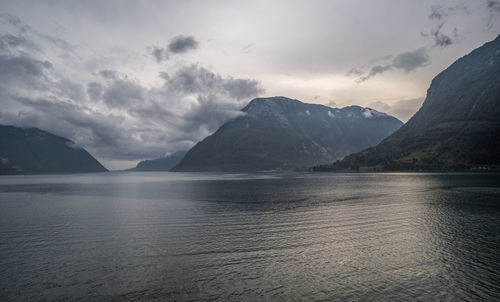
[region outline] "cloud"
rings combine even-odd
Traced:
[[[358,82],[362,82],[367,80],[372,77],[378,74],[381,74],[387,71],[392,69],[392,66],[390,65],[375,65],[370,69],[366,75],[363,75],[362,74],[364,73],[358,70],[357,73],[358,74],[362,75],[362,76],[359,77]]]
[[[406,73],[412,72],[414,70],[421,67],[425,66],[430,63],[430,59],[425,48],[420,48],[413,51],[406,52],[395,55],[387,56],[381,60],[389,60],[384,64],[380,64],[372,66],[369,70],[366,69],[366,65],[362,67],[358,67],[351,69],[348,73],[348,75],[354,75],[358,76],[357,82],[362,82],[367,80],[376,75],[384,73],[391,70],[400,70]]]
[[[367,107],[372,108],[385,113],[392,115],[405,122],[419,109],[423,102],[424,98],[417,98],[415,99],[410,99],[402,100],[398,101],[391,105],[385,102],[381,101],[375,101],[368,104]]]
[[[178,35],[171,39],[166,48],[156,46],[152,46],[148,48],[150,52],[155,59],[159,63],[168,60],[171,54],[183,54],[189,51],[197,49],[199,46],[199,42],[192,36]]]
[[[112,70],[107,69],[99,71],[99,75],[100,75],[104,78],[109,79],[113,79],[117,78],[117,74],[115,70]]]
[[[198,64],[187,64],[178,61],[171,70],[158,72],[158,86],[147,86],[122,71],[105,67],[89,72],[80,79],[67,76],[65,66],[48,60],[40,49],[54,48],[64,51],[58,39],[50,40],[27,35],[22,23],[19,19],[8,17],[10,24],[15,24],[14,29],[8,32],[0,28],[0,98],[2,106],[0,113],[0,124],[35,127],[69,138],[102,160],[137,160],[160,157],[169,152],[187,149],[213,132],[225,122],[242,114],[241,110],[250,99],[265,92],[257,80],[220,75]],[[177,45],[176,51],[193,48],[193,44],[187,43],[183,46]]]
[[[116,78],[112,78],[113,80],[110,84],[105,87],[102,98],[104,102],[108,107],[112,109],[119,108],[126,108],[134,105],[141,102],[145,101],[147,98],[148,91],[138,83],[127,79]]]
[[[194,49],[198,48],[199,44],[199,42],[195,40],[194,36],[189,36],[179,35],[175,37],[174,37],[168,45],[168,50],[173,53],[175,54],[184,53]]]
[[[47,77],[46,71],[52,68],[51,62],[39,60],[25,54],[16,55],[6,54],[0,54],[0,80],[4,85],[18,83],[21,88],[42,89],[45,87],[43,79]]]
[[[500,1],[494,0],[488,0],[486,1],[487,5],[487,8],[491,11],[496,12],[500,12]]]
[[[168,51],[166,49],[154,46],[153,45],[151,52],[151,53],[158,63],[159,63],[168,59],[169,55]]]
[[[470,14],[469,9],[465,4],[457,4],[457,5],[445,7],[441,5],[435,5],[431,6],[431,12],[428,16],[428,18],[431,22],[432,26],[429,30],[421,33],[421,35],[425,37],[430,37],[434,41],[434,45],[439,47],[444,48],[453,44],[459,37],[457,28],[449,29],[447,33],[445,33],[446,25],[450,17],[460,14],[468,15]]]
[[[445,22],[441,22],[438,24],[427,33],[422,33],[423,36],[427,37],[427,36],[431,37],[434,41],[435,46],[438,46],[443,48],[448,46],[454,43],[454,39],[452,39],[449,35],[442,33],[442,29],[445,24]],[[458,35],[456,29],[454,31],[454,36],[458,38]]]
[[[424,66],[430,62],[429,56],[424,48],[421,48],[416,50],[399,54],[394,57],[392,64],[394,68],[402,70],[407,73],[412,71],[423,66]]]
[[[100,99],[102,95],[103,91],[103,88],[101,84],[97,82],[91,82],[87,84],[87,93],[90,99],[94,101],[96,101]]]
[[[499,13],[500,13],[500,1],[494,0],[486,0],[486,6],[488,10],[489,13],[487,26],[489,30],[490,29],[493,27],[493,21],[497,19],[496,18],[495,15]]]

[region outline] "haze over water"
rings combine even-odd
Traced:
[[[134,300],[326,300],[347,300],[494,301],[500,299],[500,174],[257,174],[110,173],[100,174],[48,176],[0,176],[0,296],[2,301],[68,299],[129,301]]]

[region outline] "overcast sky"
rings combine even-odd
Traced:
[[[239,110],[253,97],[282,95],[303,101],[337,107],[355,104],[369,107],[394,115],[404,122],[420,107],[432,78],[460,57],[500,34],[500,0],[454,1],[397,0],[359,1],[354,0],[336,1],[294,0],[272,1],[39,1],[0,1],[0,124],[37,127],[71,139],[88,150],[108,168],[117,169],[133,166],[139,160],[160,157],[175,151],[186,149],[216,130],[221,124],[241,114]]]

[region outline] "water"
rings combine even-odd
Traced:
[[[0,301],[35,300],[133,301],[140,300],[232,300],[236,301],[277,300],[283,301],[306,300],[343,301],[357,300],[404,301],[491,301],[500,300],[500,174],[254,174],[111,173],[90,175],[0,177]]]

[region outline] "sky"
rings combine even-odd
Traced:
[[[405,122],[418,110],[424,99],[432,78],[456,60],[500,34],[500,0],[457,1],[397,0],[362,1],[346,0],[198,1],[112,1],[0,1],[0,124],[39,128],[70,139],[87,150],[109,169],[122,169],[134,166],[140,160],[162,157],[179,150],[186,150],[215,131],[224,123],[242,114],[240,110],[254,97],[283,96],[333,107],[360,105],[391,114]]]

